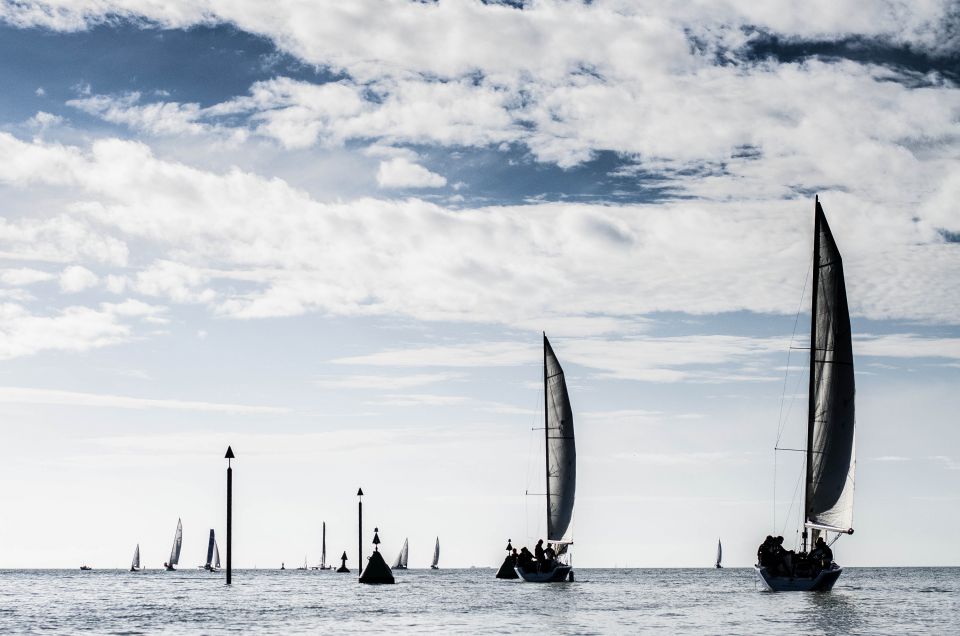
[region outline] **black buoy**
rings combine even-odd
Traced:
[[[508,543],[506,547],[507,555],[496,574],[496,578],[501,579],[518,579],[519,577],[515,570],[516,560],[512,553],[513,549],[512,542],[509,538]]]
[[[347,557],[345,550],[341,557],[342,564],[340,568],[337,569],[336,572],[341,573],[348,573],[351,571],[346,567],[346,563]]]
[[[394,584],[395,581],[390,568],[386,563],[378,549],[380,541],[376,527],[373,541],[374,547],[374,552],[369,558],[366,566],[360,576],[359,581],[365,584]]]
[[[232,470],[231,461],[235,456],[229,444],[225,456],[228,460],[227,477],[227,509],[226,532],[226,584],[230,585],[232,581]]]

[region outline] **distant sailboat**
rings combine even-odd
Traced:
[[[403,546],[395,561],[391,567],[391,569],[407,569],[408,559],[408,540],[406,537]]]
[[[295,568],[298,570],[302,570],[305,571],[309,569],[308,564],[307,556],[305,554],[304,562],[303,566]]]
[[[576,482],[576,453],[572,412],[563,371],[545,334],[543,338],[543,368],[545,408],[546,499],[547,541],[553,544],[557,557],[551,568],[543,569],[544,564],[536,563],[527,564],[517,563],[516,571],[526,582],[558,582],[573,578],[569,547],[572,543],[570,528],[574,505]]]
[[[164,563],[164,566],[167,571],[174,571],[177,564],[178,564],[181,551],[182,541],[182,520],[178,518],[178,522],[172,547],[168,562]]]
[[[835,540],[844,534],[853,534],[852,522],[855,460],[855,388],[851,330],[841,256],[818,199],[815,203],[812,306],[804,500],[804,522],[802,551],[806,553],[809,530],[811,553],[821,533],[836,533]],[[796,558],[793,572],[772,572],[758,563],[755,567],[758,578],[769,591],[826,591],[832,589],[843,569],[832,561],[821,568],[812,561]]]
[[[332,570],[332,566],[326,564],[326,526],[324,521],[322,524],[322,541],[321,560],[319,566],[313,568],[313,569],[326,570]]]
[[[139,543],[137,545],[134,552],[130,569],[131,572],[136,572],[140,571],[140,556]]]
[[[431,565],[431,569],[437,570],[438,568],[440,550],[439,539],[437,536],[436,540],[435,547],[432,564]]]
[[[718,540],[715,569],[721,569],[722,567],[721,563],[722,557],[722,547],[720,539]]]
[[[219,555],[216,543],[214,529],[210,529],[206,557],[206,561],[204,565],[197,568],[209,571],[215,571],[219,566]]]

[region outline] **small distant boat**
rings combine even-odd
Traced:
[[[164,563],[164,566],[167,571],[175,571],[175,566],[178,565],[182,544],[182,520],[178,518],[178,522],[172,547],[168,562]]]
[[[326,530],[325,521],[322,524],[322,541],[321,560],[319,566],[315,566],[311,569],[318,570],[333,570],[332,566],[326,564]]]
[[[215,533],[214,529],[210,529],[207,551],[206,561],[204,565],[198,566],[199,569],[215,572],[220,569],[220,565],[219,552],[215,537]]]
[[[81,565],[80,568],[81,571],[91,571],[92,569],[92,567],[85,565]]]
[[[408,540],[406,537],[403,546],[395,561],[391,567],[391,569],[408,569]]]
[[[541,583],[573,580],[572,566],[570,562],[569,547],[573,542],[569,533],[574,505],[576,482],[576,452],[572,410],[562,368],[545,334],[543,338],[543,363],[545,426],[546,513],[547,541],[555,546],[556,559],[550,569],[541,569],[544,565],[534,562],[531,566],[525,567],[518,563],[515,567],[517,574],[526,581]]]
[[[140,561],[140,555],[139,544],[137,544],[134,552],[130,569],[131,572],[136,572],[140,571],[141,566]]]
[[[437,536],[435,547],[432,564],[431,565],[431,569],[440,569],[438,568],[440,549],[439,543],[439,539]]]
[[[309,570],[309,569],[307,557],[305,554],[304,562],[303,566],[295,568],[299,571],[304,571]]]
[[[853,534],[852,522],[855,464],[855,384],[852,338],[842,259],[818,198],[815,204],[809,379],[804,494],[804,526],[802,534],[802,553],[808,552],[808,530],[811,551],[821,534],[836,533],[834,541],[844,534]],[[770,572],[759,563],[755,567],[756,575],[768,591],[830,591],[842,573],[842,568],[831,560],[830,564],[819,569],[809,562],[789,575]]]
[[[722,567],[721,563],[722,557],[722,547],[720,539],[718,539],[717,551],[716,558],[715,569],[721,569]]]

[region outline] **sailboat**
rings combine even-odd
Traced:
[[[395,561],[391,567],[391,569],[407,569],[408,561],[408,540],[406,537],[403,546]]]
[[[835,533],[832,543],[845,534],[853,534],[852,522],[855,466],[855,389],[851,331],[841,256],[818,199],[815,203],[812,306],[807,430],[805,454],[803,553],[807,552],[809,535],[811,552],[819,537]],[[755,567],[758,578],[769,591],[826,591],[831,589],[841,574],[843,569],[831,560],[821,568],[797,554],[794,572],[772,572],[758,563]]]
[[[439,558],[440,550],[439,539],[437,536],[436,540],[434,553],[431,568],[435,570],[438,569]]]
[[[214,556],[212,565],[210,569],[211,572],[215,572],[221,570],[221,564],[218,546],[215,539],[214,541]]]
[[[137,545],[134,552],[130,569],[131,572],[136,572],[140,571],[140,556],[139,543]]]
[[[327,570],[332,570],[332,566],[326,564],[326,526],[324,521],[322,524],[322,541],[321,560],[319,566],[312,567],[312,569]]]
[[[721,563],[722,557],[722,547],[720,539],[718,539],[717,551],[716,558],[715,569],[721,569],[722,567]]]
[[[309,569],[308,564],[307,556],[305,554],[304,562],[303,566],[297,568],[295,569],[305,571]]]
[[[572,411],[563,371],[545,333],[543,339],[543,362],[545,426],[546,512],[547,541],[554,546],[556,558],[551,562],[516,563],[516,571],[526,582],[559,582],[573,579],[569,548],[572,544],[570,529],[574,505],[576,482],[576,452]]]
[[[178,518],[178,522],[170,555],[168,562],[164,563],[164,566],[167,571],[174,571],[177,564],[178,564],[182,545],[182,520]]]
[[[199,569],[214,571],[220,564],[214,565],[214,554],[216,547],[215,533],[214,529],[210,529],[206,557],[206,561],[204,565],[198,566]],[[217,561],[219,555],[217,550]]]

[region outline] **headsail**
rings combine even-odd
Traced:
[[[809,401],[805,515],[806,523],[815,527],[813,540],[824,526],[841,532],[852,531],[855,460],[855,411],[854,406],[855,386],[850,323],[841,256],[818,200],[816,205],[810,387]]]
[[[576,453],[572,412],[563,371],[545,334],[543,338],[544,356],[546,465],[547,509],[547,541],[571,542],[572,538],[569,533],[574,504],[576,484]]]
[[[207,553],[205,566],[209,569],[213,562],[213,553],[215,545],[215,536],[214,529],[210,529]]]
[[[139,544],[137,544],[133,556],[131,565],[131,569],[140,569],[140,555]]]
[[[216,569],[220,569],[221,565],[220,557],[219,553],[218,546],[214,539],[214,550],[213,567]]]
[[[435,545],[435,548],[432,562],[431,567],[434,568],[438,567],[439,558],[440,550],[439,542],[439,538],[437,537]]]
[[[178,564],[181,550],[182,540],[182,523],[181,519],[178,519],[178,523],[168,563],[172,566]]]

